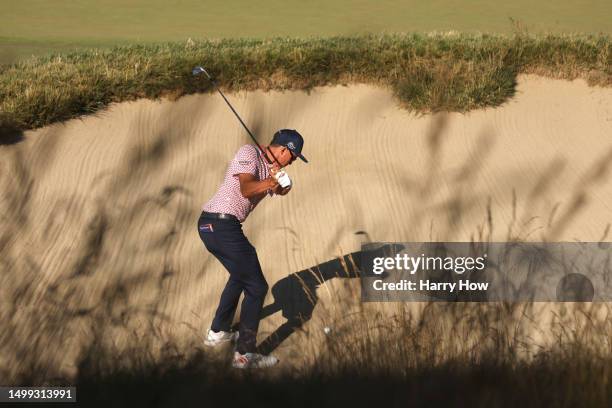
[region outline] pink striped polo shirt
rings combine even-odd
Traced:
[[[208,212],[222,213],[231,214],[237,217],[240,222],[243,222],[263,197],[248,199],[242,196],[240,189],[240,183],[237,175],[241,173],[246,173],[255,175],[258,180],[263,180],[269,177],[270,174],[269,169],[264,157],[255,145],[248,144],[240,147],[235,156],[230,163],[226,172],[223,182],[215,194],[208,202],[203,205],[202,210]]]

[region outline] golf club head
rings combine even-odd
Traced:
[[[204,68],[200,66],[197,66],[192,69],[192,75],[197,76],[205,72],[206,72]]]

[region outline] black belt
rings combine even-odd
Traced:
[[[239,221],[236,216],[232,215],[233,214],[220,213],[202,212],[202,217],[217,219],[227,219],[232,220]]]

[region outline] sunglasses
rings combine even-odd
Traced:
[[[292,158],[291,161],[293,161],[297,159],[298,157],[299,156],[295,155],[291,149],[287,148],[288,152],[289,151]]]

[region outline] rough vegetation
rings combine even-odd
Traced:
[[[191,77],[191,68],[203,64],[217,79],[223,89],[230,91],[257,89],[311,89],[317,86],[354,83],[372,83],[392,89],[405,108],[420,112],[441,111],[465,111],[490,106],[498,106],[514,95],[517,74],[530,73],[565,79],[585,78],[591,85],[611,86],[612,82],[611,56],[612,42],[607,35],[560,35],[538,36],[516,33],[512,36],[439,33],[305,39],[237,40],[195,41],[154,45],[121,46],[108,50],[93,50],[35,58],[10,66],[0,67],[0,129],[27,130],[95,112],[111,103],[142,98],[179,97],[186,94],[211,91],[211,84],[204,79]]]

